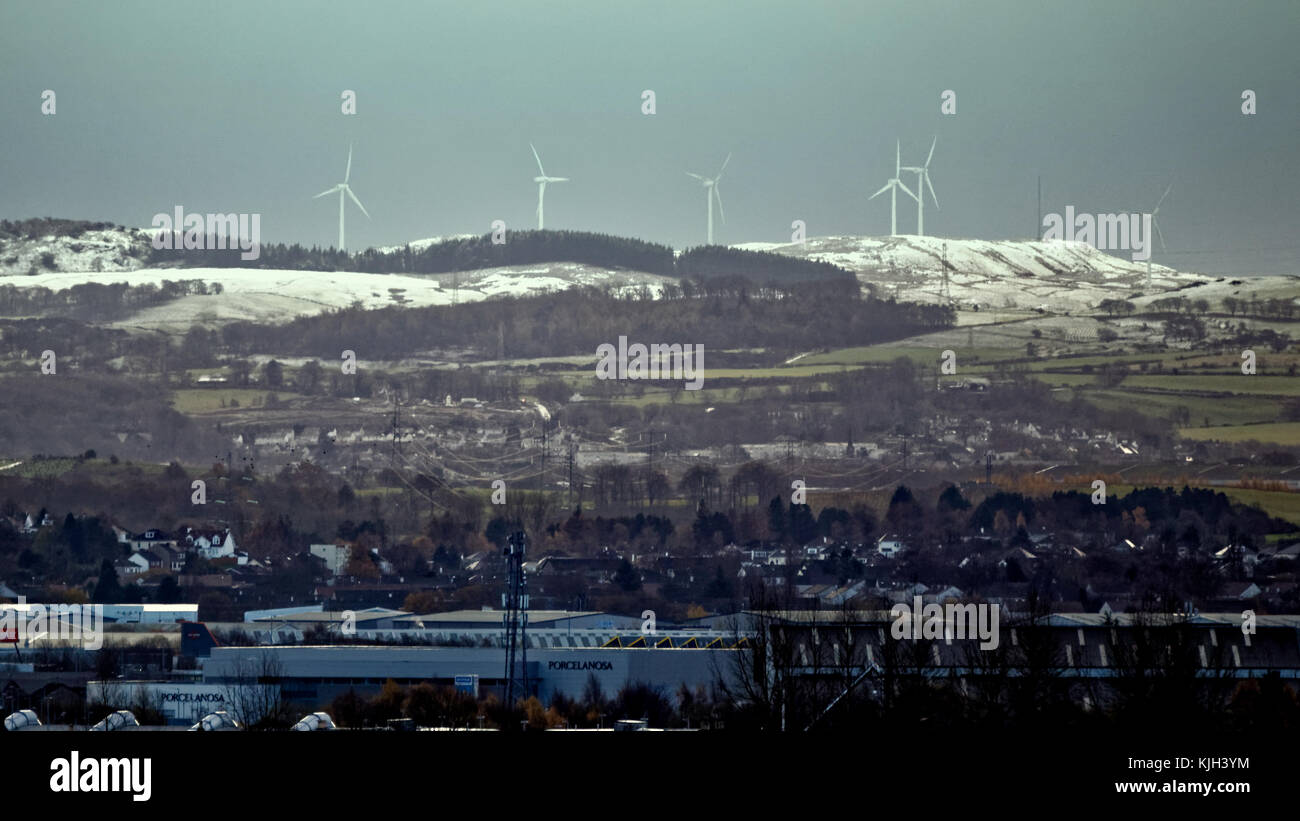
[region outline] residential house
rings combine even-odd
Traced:
[[[883,557],[892,559],[905,550],[907,546],[898,536],[882,536],[877,543],[877,552]]]
[[[132,551],[138,551],[147,550],[158,545],[176,547],[178,541],[175,537],[157,529],[151,529],[138,534],[132,535],[127,543]]]
[[[132,552],[125,560],[116,561],[114,566],[119,576],[126,575],[137,575],[142,574],[151,569],[150,555],[140,551]]]
[[[237,549],[235,538],[228,528],[224,531],[188,531],[186,535],[186,542],[204,558],[209,560],[234,557]]]

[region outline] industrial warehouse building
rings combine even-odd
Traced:
[[[214,647],[203,668],[203,684],[228,687],[254,680],[261,671],[275,670],[285,699],[304,706],[327,705],[337,696],[352,690],[361,693],[377,693],[388,679],[405,686],[426,682],[454,687],[458,678],[472,677],[483,696],[504,686],[505,650],[499,647],[403,647],[353,645],[343,646]],[[539,649],[527,651],[527,662],[518,661],[519,677],[526,672],[531,691],[545,703],[557,692],[578,698],[593,678],[607,697],[613,698],[626,684],[645,683],[661,687],[671,697],[680,686],[709,688],[720,673],[728,675],[734,654],[715,636],[713,648],[700,647],[698,640],[689,647],[627,647]]]
[[[196,620],[198,615],[198,604],[112,604],[74,605],[80,608],[97,607],[105,624],[128,624],[163,625]],[[65,610],[73,605],[60,605],[22,602],[24,603],[0,603],[0,611],[11,611],[16,615],[20,613],[29,616],[39,610],[51,615],[55,607]]]
[[[675,627],[642,634],[639,619],[598,613],[538,612],[517,659],[516,680],[527,674],[530,692],[546,703],[558,692],[577,699],[593,680],[609,699],[626,685],[648,683],[673,698],[682,686],[710,688],[752,656],[741,649],[766,634],[777,638],[766,646],[768,663],[794,676],[826,677],[831,684],[873,669],[877,675],[973,678],[1024,664],[1022,648],[1037,648],[1038,662],[1055,677],[1085,683],[1145,674],[1143,656],[1160,658],[1166,643],[1196,681],[1238,680],[1275,674],[1286,680],[1300,679],[1300,615],[1260,615],[1243,631],[1243,613],[1193,614],[1164,629],[1146,618],[1125,614],[1054,614],[1034,619],[1003,613],[997,649],[980,652],[977,637],[918,641],[893,637],[893,618],[888,611],[746,612],[731,620],[731,628]],[[250,623],[231,624],[258,643],[246,646],[214,644],[206,626],[192,622],[180,628],[179,657],[195,661],[188,670],[161,668],[149,679],[112,681],[113,701],[132,702],[136,688],[145,688],[173,723],[192,723],[211,708],[228,704],[231,692],[264,685],[278,688],[280,697],[307,711],[328,707],[336,697],[350,691],[373,696],[390,680],[405,686],[426,682],[456,687],[482,697],[503,692],[506,653],[500,610],[418,615],[357,611],[357,623],[371,626],[339,639],[303,645],[299,629],[284,622],[299,614],[268,614]],[[0,675],[9,708],[31,706],[33,687],[19,680],[34,674],[15,670]],[[103,685],[89,684],[89,696],[109,700]]]

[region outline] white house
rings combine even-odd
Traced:
[[[203,557],[207,559],[215,559],[231,557],[235,555],[237,548],[235,538],[228,528],[223,532],[192,532],[188,534],[186,540]]]
[[[889,558],[893,558],[906,549],[906,546],[902,540],[896,537],[883,537],[878,541],[877,552],[882,556]]]

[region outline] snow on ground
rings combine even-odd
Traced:
[[[35,239],[0,239],[0,284],[22,285],[19,281],[3,278],[5,274],[19,276],[32,272],[64,271],[111,272],[136,270],[144,264],[142,260],[148,248],[149,233],[141,229],[86,230],[79,236],[47,236]],[[129,255],[133,248],[140,258]]]
[[[503,267],[433,275],[401,275],[234,268],[142,268],[141,258],[147,254],[150,232],[142,229],[87,231],[80,236],[0,240],[0,283],[21,287],[42,286],[58,291],[85,282],[126,282],[133,285],[195,279],[223,285],[223,294],[187,297],[146,310],[122,322],[121,326],[182,330],[192,322],[280,321],[359,303],[365,307],[443,305],[506,296],[523,296],[579,286],[604,286],[620,289],[647,287],[656,297],[671,278],[565,262]],[[1218,303],[1226,296],[1293,299],[1300,295],[1300,277],[1214,277],[1179,272],[1153,263],[1149,280],[1145,263],[1099,251],[1080,242],[961,239],[905,235],[894,237],[814,237],[801,244],[753,242],[733,247],[827,261],[850,270],[879,296],[934,303],[946,301],[943,272],[947,267],[951,301],[966,316],[988,323],[1002,314],[1092,312],[1103,298],[1132,299],[1138,306],[1171,293]],[[378,250],[422,249],[442,241],[474,235],[427,238]]]
[[[471,234],[454,234],[456,235],[440,236],[415,240],[403,245],[380,247],[374,250],[384,253],[393,253],[409,248],[413,251],[421,251],[433,245],[453,240],[473,239],[481,235]]]
[[[905,235],[893,237],[815,237],[803,243],[746,243],[734,247],[826,261],[853,271],[864,284],[874,286],[878,295],[923,302],[943,302],[943,273],[946,261],[949,274],[948,288],[954,303],[963,308],[1000,309],[1071,311],[1093,309],[1100,300],[1161,292],[1214,281],[1211,277],[1184,273],[1153,263],[1149,285],[1146,264],[1099,251],[1084,242],[959,239],[927,236]]]
[[[8,278],[0,282],[26,287],[42,286],[58,292],[87,281],[125,282],[131,285],[160,284],[164,281],[199,280],[222,284],[222,294],[192,295],[141,311],[116,324],[125,327],[183,331],[193,322],[218,323],[237,321],[283,321],[299,316],[316,314],[358,303],[369,310],[399,304],[417,307],[475,301],[504,296],[521,296],[561,290],[581,285],[606,285],[618,289],[646,286],[657,297],[668,278],[634,272],[616,271],[575,263],[553,263],[474,270],[456,274],[408,275],[237,268],[150,268],[114,273],[50,273]]]

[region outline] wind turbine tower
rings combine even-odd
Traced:
[[[701,181],[706,193],[707,223],[707,244],[712,245],[714,241],[713,220],[713,204],[716,199],[720,217],[725,224],[725,213],[722,205],[718,183],[731,157],[730,152],[725,159],[718,173],[713,178],[708,178],[689,172],[685,172],[690,176]]]
[[[904,192],[915,199],[918,198],[904,184],[899,177],[900,172],[901,152],[900,144],[896,141],[896,168],[894,176],[888,180],[885,186],[868,198],[873,199],[887,190],[891,191],[891,236],[897,236],[897,214],[896,205],[897,191],[900,187]]]
[[[313,198],[320,198],[336,192],[339,194],[339,229],[338,250],[345,251],[345,196],[350,197],[355,204],[369,220],[370,216],[362,204],[349,187],[350,172],[352,157],[352,147],[350,143],[344,181],[317,195]]]
[[[1151,219],[1152,225],[1160,241],[1162,252],[1166,250],[1165,243],[1159,224],[1156,218],[1158,214],[1160,206],[1169,193],[1172,188],[1171,182],[1157,203],[1151,215]],[[1154,255],[1149,253],[1146,261],[1147,275],[1147,287],[1150,287],[1152,273],[1151,262],[1151,257]],[[1147,237],[1147,242],[1150,243],[1150,237]]]
[[[569,181],[569,178],[557,177],[550,177],[546,175],[538,154],[534,146],[530,142],[530,147],[534,154],[539,170],[539,175],[533,179],[538,185],[538,203],[537,208],[538,230],[544,230],[544,196],[547,184]]]
[[[917,234],[924,237],[923,222],[924,200],[924,191],[928,188],[937,209],[939,207],[929,175],[928,168],[937,144],[937,137],[936,135],[924,165],[920,167],[904,167],[900,169],[918,173],[918,189],[915,197],[918,205]]]

